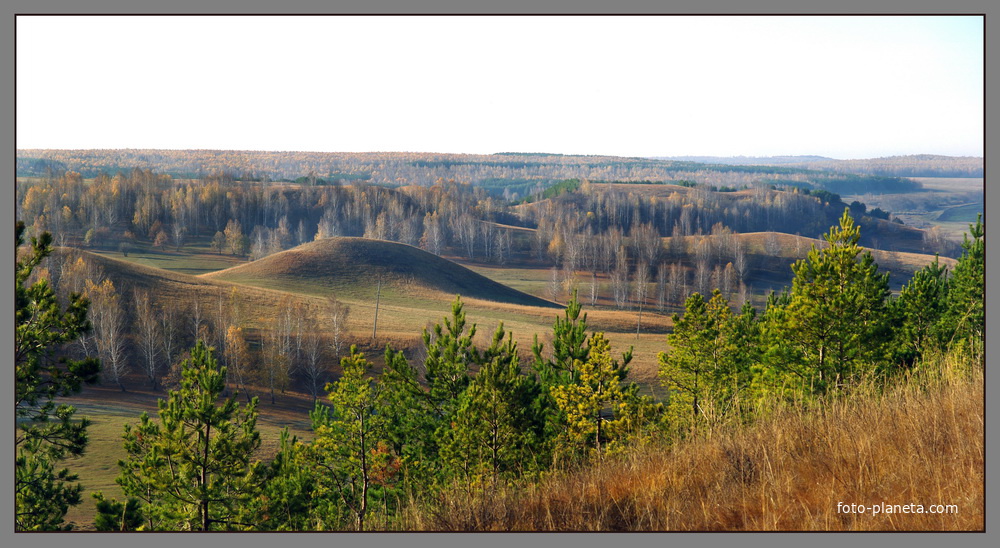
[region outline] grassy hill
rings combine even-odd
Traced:
[[[420,360],[422,330],[445,317],[456,294],[461,295],[470,322],[480,326],[474,342],[485,347],[499,321],[520,341],[524,360],[529,360],[532,337],[538,333],[543,342],[549,343],[552,324],[568,296],[562,296],[557,304],[505,286],[508,277],[531,277],[524,290],[544,294],[542,279],[547,279],[547,269],[511,268],[487,271],[499,283],[455,263],[406,245],[378,241],[345,238],[311,243],[255,262],[200,277],[144,265],[135,254],[120,258],[60,247],[58,254],[80,257],[114,282],[118,291],[130,296],[132,290],[148,290],[158,302],[176,307],[186,318],[197,301],[207,322],[211,323],[221,302],[229,306],[237,304],[251,337],[272,326],[284,304],[301,305],[325,333],[330,329],[326,299],[331,293],[351,308],[347,324],[349,343],[358,344],[379,367],[383,348],[387,343]],[[606,332],[616,349],[636,348],[631,377],[642,383],[656,383],[656,354],[665,348],[665,335],[673,324],[668,316],[644,310],[641,335],[637,338],[635,311],[587,308],[591,329]],[[371,277],[384,272],[376,338],[372,337],[374,323],[376,287]],[[189,322],[184,319],[183,332],[189,332]],[[362,260],[356,253],[369,252]],[[137,387],[145,382],[137,377]]]
[[[871,389],[827,402],[822,412],[796,406],[774,410],[753,424],[732,425],[670,445],[648,444],[580,469],[556,472],[529,487],[515,486],[475,498],[456,490],[429,511],[414,512],[413,528],[446,531],[980,531],[985,528],[985,443],[983,425],[985,397],[982,370],[960,374],[948,369],[943,377],[913,378],[883,391]],[[838,503],[869,505],[922,505],[926,512],[846,513],[838,510]],[[954,505],[955,513],[929,509],[931,505]]]
[[[305,244],[254,262],[205,275],[205,279],[230,281],[248,285],[319,295],[335,292],[339,295],[371,295],[380,275],[383,281],[383,295],[394,293],[399,296],[441,297],[450,301],[457,294],[474,299],[527,306],[558,308],[556,304],[510,288],[455,263],[409,245],[392,242],[359,238],[330,238]]]
[[[171,303],[183,309],[195,301],[207,306],[218,301],[220,294],[228,298],[235,288],[241,299],[259,304],[262,311],[273,310],[285,295],[281,292],[264,288],[238,286],[227,281],[210,279],[148,266],[125,259],[114,258],[71,248],[58,248],[56,253],[61,256],[75,258],[80,257],[96,271],[113,282],[118,292],[128,294],[136,290],[148,291],[160,300]],[[263,314],[262,318],[270,318],[274,314]]]

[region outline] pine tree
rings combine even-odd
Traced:
[[[517,353],[517,346],[511,335],[505,332],[501,322],[493,336],[491,344],[483,353],[484,363],[466,391],[460,397],[453,427],[449,430],[442,447],[442,457],[452,469],[461,471],[467,484],[488,476],[495,485],[503,475],[517,477],[524,471],[538,468],[536,445],[542,434],[542,423],[531,405],[538,393],[538,386],[533,379],[522,374]]]
[[[15,262],[15,328],[14,351],[15,387],[15,418],[18,424],[15,439],[15,529],[20,530],[49,530],[70,528],[62,523],[68,508],[81,502],[82,485],[74,484],[78,477],[65,469],[56,469],[60,460],[83,453],[87,444],[88,419],[76,419],[73,406],[56,403],[56,399],[79,392],[83,383],[96,383],[101,365],[94,358],[75,361],[56,357],[60,347],[90,332],[90,325],[87,319],[88,301],[77,294],[72,294],[65,310],[61,308],[53,288],[44,278],[26,286],[33,271],[52,251],[50,233],[44,233],[31,240],[31,249]],[[15,231],[15,250],[21,246],[25,225],[18,221]]]
[[[563,318],[557,317],[553,326],[552,352],[550,357],[543,357],[544,343],[540,343],[536,334],[532,349],[534,356],[534,368],[542,384],[550,386],[573,382],[575,374],[574,368],[577,362],[586,362],[589,356],[589,349],[587,345],[587,313],[581,314],[582,307],[575,291],[565,309]]]
[[[226,369],[219,367],[211,351],[202,341],[198,341],[189,359],[182,361],[180,388],[169,392],[168,399],[158,402],[159,423],[155,422],[144,412],[138,426],[126,425],[124,436],[127,458],[118,462],[121,472],[117,481],[126,495],[142,500],[146,528],[160,530],[235,530],[252,528],[255,523],[241,520],[241,509],[259,494],[259,463],[251,461],[253,453],[260,445],[260,436],[256,428],[257,398],[242,408],[237,402],[237,393],[219,402],[225,387]]]
[[[94,526],[97,531],[138,531],[142,527],[144,520],[140,507],[139,499],[130,497],[124,502],[106,498],[102,492],[97,492],[92,495],[95,500],[96,511]]]
[[[315,529],[320,526],[319,509],[322,501],[315,497],[316,474],[307,457],[307,446],[290,436],[287,428],[281,431],[279,441],[279,450],[273,461],[263,470],[262,489],[261,496],[253,500],[243,510],[247,520],[254,520],[256,530],[269,531],[302,531]]]
[[[368,376],[372,364],[352,345],[349,355],[342,359],[343,376],[334,384],[328,385],[328,398],[332,408],[318,403],[311,415],[315,437],[309,448],[309,457],[318,469],[316,491],[320,497],[329,496],[339,500],[359,531],[364,530],[371,500],[370,491],[378,478],[386,479],[386,471],[394,466],[388,447],[386,419],[382,413],[384,406],[384,386]],[[330,521],[335,521],[338,516],[331,516]]]
[[[544,344],[539,341],[536,335],[532,349],[534,357],[533,368],[536,374],[540,388],[538,396],[533,404],[534,412],[544,418],[544,428],[543,443],[539,444],[538,452],[542,455],[559,456],[556,445],[563,438],[569,423],[565,409],[558,404],[553,396],[553,387],[577,385],[580,381],[579,365],[587,363],[590,358],[590,351],[587,329],[587,314],[582,312],[582,306],[575,291],[565,310],[562,318],[557,317],[553,325],[552,352],[547,358],[544,354]],[[631,346],[622,356],[617,372],[620,381],[625,379],[632,356]]]
[[[936,261],[915,272],[909,283],[901,288],[899,297],[891,301],[890,312],[895,324],[893,347],[894,363],[912,366],[933,343],[932,331],[940,320],[945,311],[948,288],[947,268],[942,266]]]
[[[460,297],[456,297],[452,304],[452,318],[444,318],[442,323],[435,324],[431,332],[425,329],[423,333],[423,340],[427,353],[425,364],[430,400],[436,411],[439,418],[443,420],[449,418],[456,408],[458,398],[470,382],[470,367],[480,361],[480,357],[472,342],[476,332],[475,323],[466,331],[466,317]]]
[[[828,244],[823,250],[813,246],[805,259],[797,261],[792,267],[794,275],[789,302],[782,312],[773,316],[777,323],[771,326],[771,343],[784,348],[782,359],[773,365],[798,378],[800,384],[812,392],[824,393],[851,383],[859,377],[877,370],[885,360],[890,331],[885,315],[886,300],[889,294],[888,273],[880,273],[871,253],[863,250],[859,244],[860,231],[846,209],[838,225],[831,228],[825,239]]]
[[[948,347],[968,349],[975,361],[981,361],[984,356],[985,316],[985,232],[980,214],[975,225],[970,225],[970,232],[965,237],[963,243],[963,253],[955,267],[949,284],[946,309],[936,329],[942,342]]]
[[[439,422],[436,411],[430,400],[430,396],[421,383],[418,372],[406,359],[402,352],[387,346],[385,353],[385,365],[381,379],[384,389],[385,406],[382,413],[387,423],[387,436],[394,453],[401,457],[403,482],[424,485],[431,481],[438,467],[436,463],[438,450],[434,438],[434,433]]]
[[[658,355],[659,369],[658,374],[664,386],[670,390],[670,407],[682,416],[686,414],[688,418],[680,419],[682,424],[693,424],[705,420],[712,422],[718,421],[744,382],[742,373],[737,370],[737,356],[740,350],[733,342],[733,318],[727,301],[717,288],[707,304],[699,293],[692,294],[686,302],[684,315],[673,314],[674,330],[667,338],[671,350]],[[688,407],[688,412],[684,414],[683,407]]]
[[[634,384],[622,382],[625,365],[612,359],[610,342],[600,333],[595,333],[589,340],[590,356],[586,362],[577,361],[574,369],[578,371],[578,382],[551,387],[551,393],[557,405],[567,418],[567,427],[560,437],[571,450],[592,446],[599,457],[605,450],[617,430],[621,429],[630,409],[628,405],[637,388]]]
[[[761,321],[751,303],[744,303],[738,316],[733,316],[729,323],[728,336],[729,347],[733,350],[729,367],[720,383],[720,391],[722,399],[730,409],[729,413],[744,419],[747,412],[751,412],[754,401],[749,391],[756,375],[760,369],[763,357],[761,347],[762,336]]]

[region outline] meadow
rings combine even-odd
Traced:
[[[908,225],[923,229],[938,227],[942,234],[951,241],[960,243],[970,223],[975,221],[976,213],[984,213],[985,179],[980,177],[960,178],[930,177],[912,177],[923,186],[923,190],[904,194],[860,195],[844,196],[845,201],[860,200],[872,207],[879,207],[891,211]]]

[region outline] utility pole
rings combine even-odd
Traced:
[[[373,341],[376,339],[377,325],[380,297],[382,278],[381,273],[377,280],[377,290],[375,311],[374,318],[372,339]]]

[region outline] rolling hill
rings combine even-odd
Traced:
[[[335,237],[308,243],[247,264],[204,275],[204,279],[232,281],[237,283],[318,295],[333,291],[339,295],[361,293],[369,296],[381,275],[383,282],[383,290],[402,295],[453,299],[456,294],[480,300],[536,307],[559,308],[556,304],[510,288],[448,260],[409,245],[386,241],[347,237]]]
[[[241,286],[224,280],[214,280],[148,266],[124,259],[113,258],[72,248],[57,248],[56,252],[58,256],[74,260],[81,258],[104,278],[112,280],[119,294],[126,295],[126,307],[134,290],[147,291],[159,302],[168,303],[182,311],[188,311],[196,301],[206,313],[222,299],[227,302],[236,298],[243,304],[253,303],[253,316],[260,324],[273,319],[280,304],[287,294],[283,292],[265,288]],[[307,299],[315,306],[319,303],[320,299]]]

